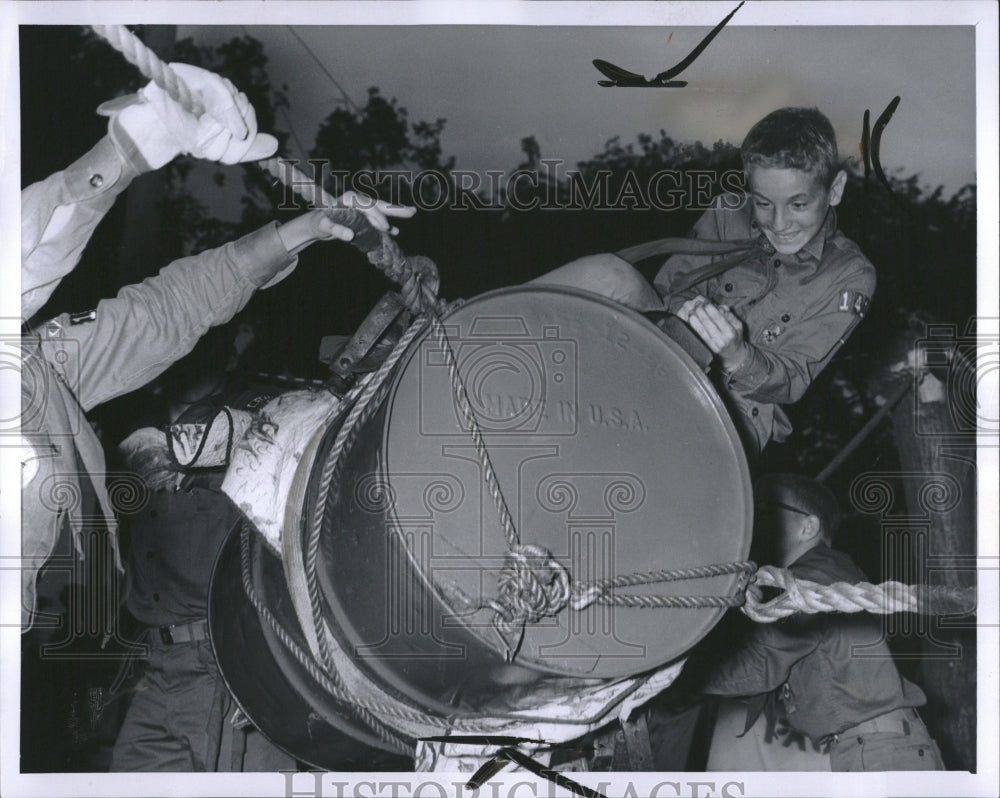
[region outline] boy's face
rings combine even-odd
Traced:
[[[788,534],[786,521],[780,509],[763,500],[755,508],[753,541],[751,557],[760,564],[777,565],[783,561],[786,548],[786,538]]]
[[[809,517],[808,513],[796,506],[795,497],[776,490],[762,492],[756,497],[754,522],[753,555],[758,562],[785,567],[797,557],[797,547],[800,542],[800,534],[805,519]]]
[[[812,172],[788,168],[753,166],[747,172],[754,218],[768,240],[779,254],[788,255],[796,253],[822,228],[828,209],[840,203],[846,181],[846,173],[840,170],[828,188]]]

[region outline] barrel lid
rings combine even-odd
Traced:
[[[644,317],[599,296],[566,288],[526,286],[482,294],[447,315],[443,323],[500,487],[522,543],[544,546],[579,581],[745,560],[752,530],[752,499],[748,468],[737,433],[714,387],[682,349]],[[468,427],[456,405],[448,366],[437,338],[430,333],[413,346],[398,371],[388,401],[382,447],[382,479],[393,495],[393,519],[421,573],[454,615],[447,622],[463,625],[501,653],[506,647],[490,623],[507,542]],[[682,656],[717,623],[723,608],[635,608],[594,604],[582,610],[567,609],[527,626],[516,662],[539,670],[563,675],[615,678],[647,671]],[[722,596],[733,594],[738,576],[727,575],[622,588],[624,594]]]

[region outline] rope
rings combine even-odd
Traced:
[[[772,601],[763,602],[751,591],[746,591],[746,601],[741,610],[757,623],[771,623],[799,612],[809,614],[838,612],[851,613],[864,611],[875,614],[890,614],[898,612],[911,612],[923,614],[964,614],[974,611],[976,606],[975,588],[955,588],[939,586],[909,585],[891,581],[876,585],[868,583],[853,584],[840,582],[824,585],[795,578],[788,570],[765,565],[756,572],[756,585],[764,587],[776,587],[785,591]]]
[[[561,611],[571,599],[569,571],[539,546],[522,546],[458,370],[455,357],[438,314],[446,308],[438,298],[439,276],[435,264],[426,257],[406,257],[390,234],[376,232],[357,209],[342,207],[338,200],[288,162],[272,157],[257,164],[313,207],[338,208],[337,220],[356,231],[354,245],[364,251],[369,262],[391,280],[399,284],[405,305],[415,316],[426,314],[444,355],[457,405],[471,434],[480,463],[482,475],[497,512],[508,545],[507,560],[498,578],[498,599],[490,603],[494,610],[493,624],[503,641],[509,658],[516,654],[527,624]],[[374,379],[367,380],[340,432],[324,469],[305,560],[310,600],[321,656],[329,668],[331,643],[321,617],[322,605],[315,577],[320,528],[333,474],[341,460],[341,453],[351,445],[365,414],[380,403],[372,401],[402,353],[423,325],[413,324]],[[95,25],[92,29],[184,108],[198,117],[206,110],[182,79],[132,32],[122,25]],[[732,606],[733,598],[705,597],[633,597],[608,594],[607,587],[576,586],[575,608],[579,610],[595,601],[623,606]]]
[[[520,545],[520,539],[501,489],[479,426],[457,367],[457,363],[445,329],[440,320],[431,316],[431,327],[437,339],[444,357],[452,385],[454,397],[459,410],[468,427],[479,459],[482,475],[494,504],[509,549],[513,551]]]
[[[241,530],[241,573],[244,591],[261,618],[265,620],[281,642],[293,655],[315,681],[337,700],[345,705],[353,708],[361,720],[377,733],[380,739],[398,752],[408,756],[416,754],[414,747],[385,726],[371,711],[385,712],[387,708],[376,702],[365,701],[345,691],[336,674],[336,670],[331,671],[332,679],[321,671],[312,657],[300,647],[283,626],[273,615],[260,598],[253,587],[250,563],[250,541],[251,535],[245,522]],[[423,713],[415,713],[416,719],[424,720]]]
[[[291,163],[272,156],[256,164],[301,197],[312,207],[336,210],[335,221],[354,230],[356,238],[351,242],[364,252],[370,263],[390,279],[400,285],[405,303],[415,315],[430,309],[440,307],[437,295],[439,280],[436,266],[430,259],[420,256],[411,259],[404,255],[390,234],[374,230],[360,211],[346,206],[299,170]],[[198,117],[205,112],[204,107],[174,70],[123,25],[93,25],[93,30],[187,111]]]
[[[304,559],[312,618],[325,671],[294,639],[263,603],[251,583],[249,534],[245,526],[240,540],[243,587],[255,610],[308,673],[331,696],[354,711],[391,749],[412,757],[413,746],[385,724],[383,716],[447,729],[477,726],[477,720],[439,718],[394,701],[392,705],[360,698],[345,691],[336,669],[317,578],[317,562],[323,516],[339,476],[344,452],[351,448],[361,428],[380,406],[389,386],[387,379],[414,338],[429,324],[445,358],[456,404],[473,440],[485,482],[509,547],[498,578],[498,598],[487,603],[494,610],[493,625],[504,643],[509,661],[518,654],[527,625],[569,607],[579,612],[594,603],[633,608],[693,608],[742,606],[742,611],[755,622],[770,623],[795,613],[848,612],[892,613],[897,612],[970,612],[976,607],[974,590],[886,582],[881,585],[836,583],[826,586],[794,578],[787,570],[765,566],[757,570],[751,561],[622,575],[607,579],[573,583],[569,572],[545,547],[521,542],[458,369],[455,355],[439,316],[447,307],[437,296],[439,277],[435,264],[426,257],[406,257],[391,236],[374,230],[360,211],[345,206],[288,162],[272,157],[257,164],[314,207],[337,209],[336,220],[356,231],[354,243],[380,272],[400,286],[404,304],[418,318],[408,329],[378,371],[363,378],[345,398],[343,407],[351,406],[324,465]],[[93,30],[190,113],[200,117],[205,109],[175,72],[123,25],[93,26]],[[618,588],[732,574],[741,574],[734,596],[622,595]],[[752,576],[758,586],[779,587],[785,592],[766,604],[746,587]]]
[[[486,603],[495,612],[491,623],[503,643],[507,661],[512,661],[519,651],[527,624],[534,623],[547,615],[557,614],[567,605],[570,595],[570,574],[543,546],[530,544],[512,546],[505,555],[505,563],[498,576],[498,598]]]
[[[318,584],[317,565],[323,518],[335,480],[334,476],[339,474],[343,454],[353,443],[372,408],[377,408],[379,403],[371,401],[388,385],[387,378],[416,335],[424,329],[424,321],[418,318],[406,331],[378,371],[367,376],[345,399],[345,405],[356,396],[354,403],[339,430],[321,473],[313,515],[311,521],[304,559],[307,586],[314,625],[322,658],[328,668],[332,668],[333,661],[326,626],[323,622],[321,591]]]
[[[684,608],[737,607],[743,604],[746,587],[757,567],[752,561],[741,561],[688,568],[629,574],[592,582],[574,584],[570,604],[573,609],[581,610],[593,603],[634,608]],[[735,573],[742,575],[732,596],[624,595],[613,592],[616,588],[657,583],[714,577]]]

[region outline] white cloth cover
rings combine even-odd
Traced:
[[[268,546],[280,557],[282,528],[290,486],[304,449],[315,430],[338,409],[340,400],[328,391],[301,390],[280,395],[267,404],[255,415],[244,436],[235,446],[222,489],[260,532]]]

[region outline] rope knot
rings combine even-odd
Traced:
[[[570,578],[568,570],[545,548],[534,544],[515,545],[506,552],[504,564],[498,576],[498,598],[489,604],[494,611],[493,625],[504,643],[509,661],[515,657],[522,642],[526,625],[537,621],[546,616],[556,615],[567,605],[570,595]]]

